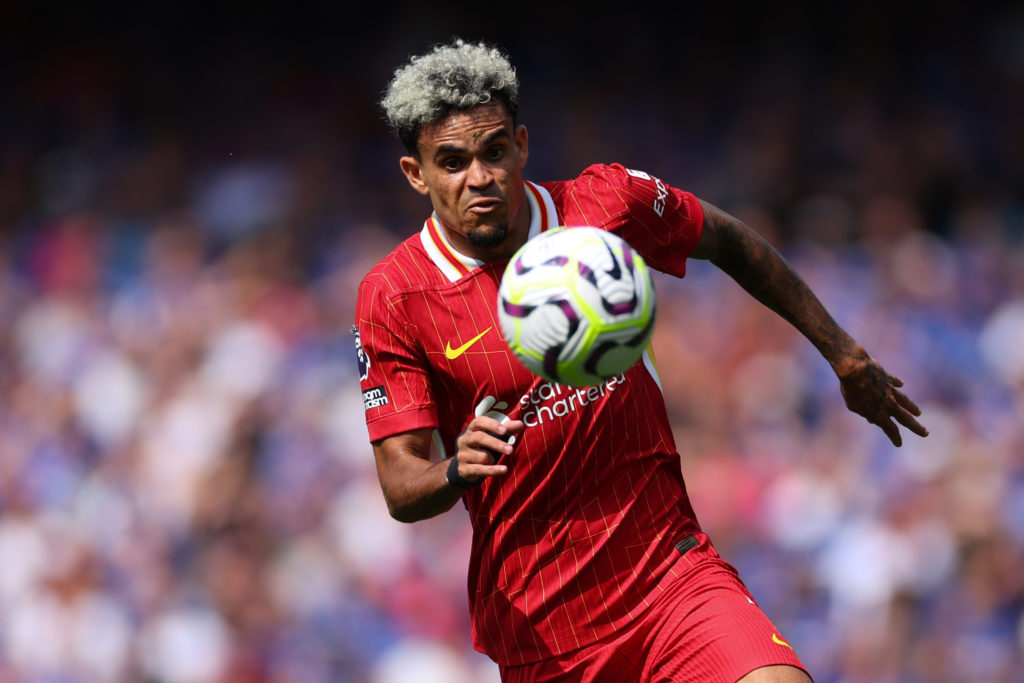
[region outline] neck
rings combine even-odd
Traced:
[[[478,246],[462,233],[452,228],[442,220],[438,221],[451,247],[465,256],[485,262],[502,260],[510,258],[528,239],[532,219],[530,203],[524,198],[513,220],[509,225],[507,234],[504,240],[493,247]]]

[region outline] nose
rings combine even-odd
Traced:
[[[474,187],[485,187],[492,183],[494,178],[490,170],[486,164],[478,158],[474,158],[471,162],[468,171],[467,182]]]

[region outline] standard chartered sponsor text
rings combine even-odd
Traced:
[[[566,386],[551,382],[545,382],[532,389],[520,398],[519,404],[522,408],[521,418],[528,427],[539,425],[554,419],[563,417],[595,401],[609,393],[615,391],[618,385],[626,381],[625,373],[608,379],[600,385],[580,388]]]

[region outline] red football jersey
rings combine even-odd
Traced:
[[[357,343],[366,416],[371,441],[418,428],[435,428],[435,441],[445,456],[454,454],[456,438],[477,413],[523,420],[528,424],[505,460],[510,472],[467,491],[462,498],[474,529],[468,584],[475,646],[503,665],[517,665],[570,651],[607,635],[643,611],[664,582],[668,566],[677,555],[673,545],[699,528],[688,499],[656,369],[648,352],[626,372],[597,387],[578,389],[550,383],[530,373],[511,353],[503,339],[496,313],[497,288],[507,261],[485,263],[461,255],[448,243],[435,213],[418,234],[406,240],[373,268],[360,285],[357,307]],[[525,185],[532,215],[530,238],[558,225],[599,227],[616,233],[638,250],[650,266],[681,277],[700,233],[704,213],[695,197],[648,175],[618,166],[597,165],[569,181]]]

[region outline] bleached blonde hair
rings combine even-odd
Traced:
[[[437,46],[429,53],[412,57],[407,65],[398,68],[380,103],[390,125],[411,155],[417,155],[417,144],[420,131],[424,125],[441,120],[453,110],[465,110],[494,101],[502,102],[515,122],[518,103],[518,82],[515,70],[500,49],[481,42],[473,45],[456,38],[451,44]]]

